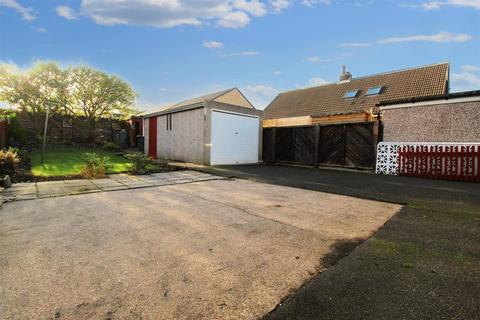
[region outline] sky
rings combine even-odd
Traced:
[[[26,69],[38,61],[56,61],[63,66],[86,65],[117,75],[129,83],[139,94],[136,104],[140,110],[153,110],[161,105],[233,87],[237,87],[261,110],[280,92],[338,81],[343,64],[356,77],[446,61],[451,63],[451,92],[480,89],[480,0],[129,0],[36,0],[0,0],[0,63],[10,63]]]

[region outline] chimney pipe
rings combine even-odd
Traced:
[[[347,66],[343,65],[342,70],[342,72],[340,76],[340,81],[349,81],[352,79],[352,75],[348,70],[347,72],[346,67]]]

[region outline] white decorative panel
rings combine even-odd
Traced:
[[[377,149],[376,173],[380,174],[397,175],[398,173],[399,148],[399,144],[395,143],[383,142],[378,144]]]

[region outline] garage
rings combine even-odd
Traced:
[[[257,116],[230,113],[222,111],[212,110],[211,157],[210,162],[212,165],[225,164],[243,164],[254,163],[258,161],[259,139],[259,117]]]
[[[153,158],[208,165],[245,164],[258,163],[261,158],[262,111],[256,109],[237,88],[234,88],[161,107],[158,111],[142,115],[145,141],[145,154]]]

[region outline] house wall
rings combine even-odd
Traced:
[[[159,116],[157,122],[157,157],[160,159],[168,159],[201,164],[204,163],[204,151],[205,147],[204,132],[205,125],[204,114],[204,108],[194,109],[171,114],[172,120],[172,129],[167,131],[167,119],[168,115]]]
[[[385,142],[480,142],[480,101],[460,102],[453,102],[441,101],[435,104],[406,107],[391,109],[384,109],[382,118],[383,124],[383,137]]]

